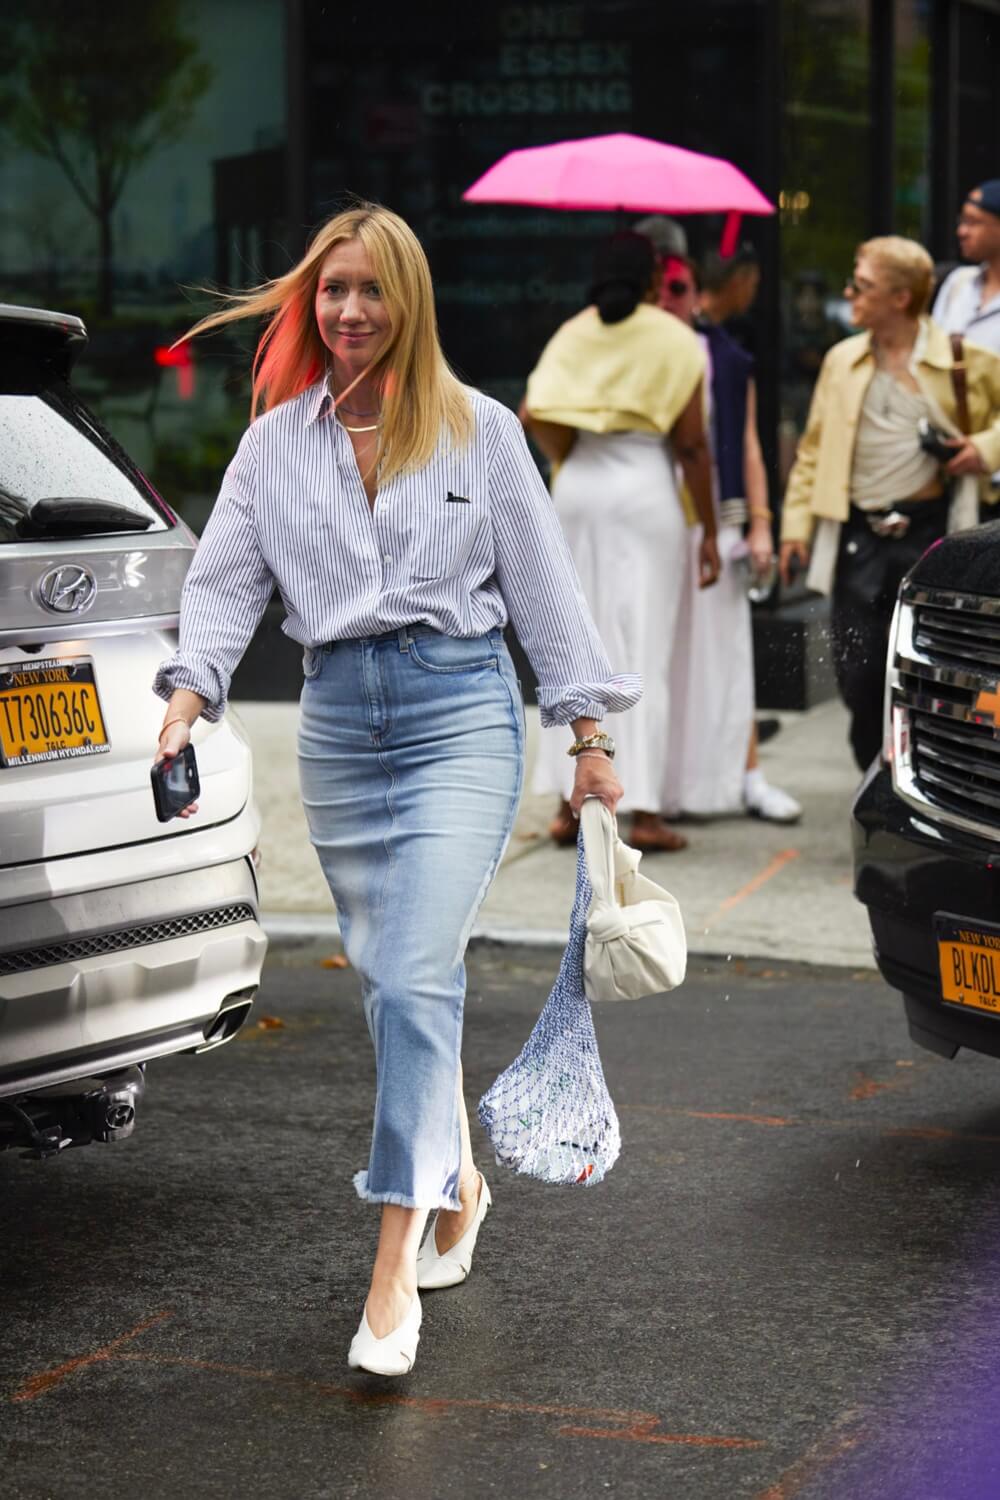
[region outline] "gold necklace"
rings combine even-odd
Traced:
[[[341,423],[345,431],[355,434],[372,432],[378,430],[378,424],[360,427],[350,427],[345,423]]]

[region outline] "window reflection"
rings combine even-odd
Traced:
[[[170,344],[208,305],[202,287],[215,282],[241,287],[284,269],[301,248],[301,228],[293,242],[287,225],[285,151],[285,5],[279,0],[162,0],[102,7],[97,37],[94,8],[53,0],[44,6],[4,7],[4,31],[19,58],[0,156],[0,190],[7,208],[0,229],[0,300],[73,312],[85,318],[92,341],[73,378],[77,387],[169,501],[197,528],[205,522],[221,473],[247,420],[249,396],[245,373],[253,332],[210,340],[192,350],[171,353]]]
[[[896,151],[895,174],[895,231],[927,244],[930,236],[929,202],[930,112],[930,0],[895,0],[895,75],[894,80]]]
[[[854,250],[868,233],[870,135],[868,7],[865,0],[829,0],[820,7],[807,0],[782,0],[783,77],[785,81],[781,213],[781,256],[783,351],[780,406],[779,461],[782,483],[787,476],[805,420],[815,379],[825,351],[850,330],[842,288],[853,267]]]

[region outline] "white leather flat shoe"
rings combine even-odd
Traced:
[[[420,1290],[442,1289],[462,1283],[468,1277],[478,1233],[492,1200],[485,1178],[479,1172],[480,1184],[479,1200],[474,1218],[460,1240],[444,1253],[438,1253],[435,1240],[437,1217],[436,1215],[417,1257],[417,1285]]]
[[[414,1366],[422,1316],[419,1296],[415,1294],[405,1317],[401,1324],[384,1337],[376,1339],[368,1323],[366,1306],[357,1332],[350,1346],[348,1361],[350,1367],[386,1376],[407,1374]]]

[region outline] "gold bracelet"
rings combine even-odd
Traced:
[[[609,764],[612,758],[606,751],[596,749],[579,751],[574,758],[578,760],[585,758],[601,758]]]
[[[159,741],[166,729],[174,723],[179,722],[186,724],[190,732],[191,726],[184,716],[178,715],[164,722],[158,736]]]
[[[750,521],[757,520],[773,520],[774,513],[769,509],[750,509],[748,513]]]

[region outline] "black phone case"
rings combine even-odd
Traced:
[[[150,775],[156,815],[160,822],[167,822],[174,818],[183,807],[196,800],[200,794],[200,784],[194,747],[189,743],[179,757],[166,758],[151,769]],[[185,788],[182,794],[172,791],[166,780],[167,768],[177,760],[183,761],[185,774]]]

